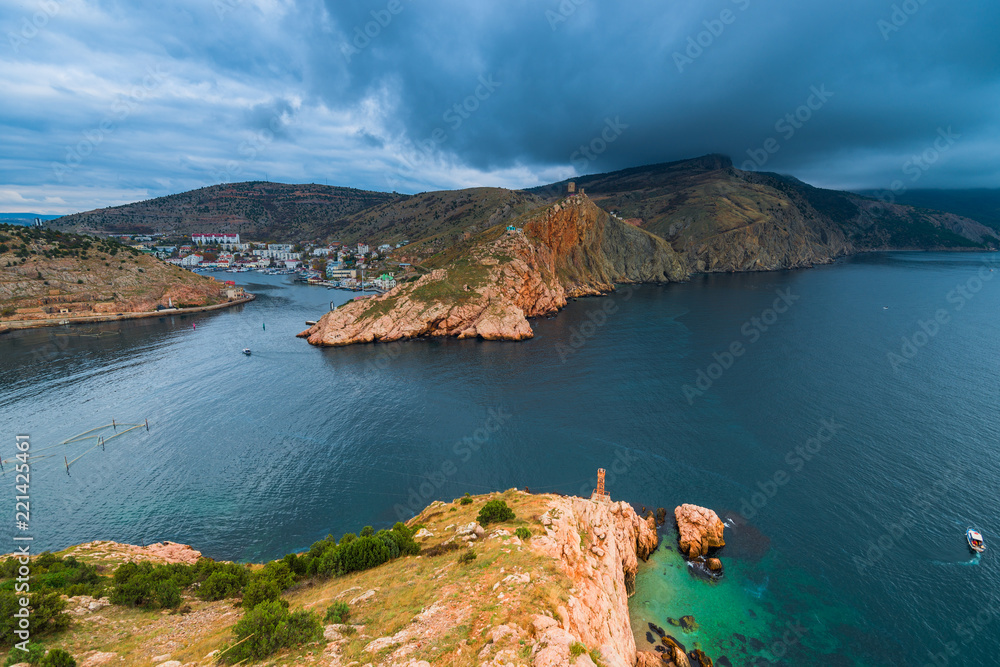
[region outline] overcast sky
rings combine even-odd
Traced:
[[[227,181],[311,182],[404,192],[486,185],[528,187],[568,177],[719,152],[731,155],[737,166],[788,173],[816,185],[838,188],[888,188],[896,180],[910,187],[1000,187],[1000,4],[994,0],[702,0],[606,2],[597,0],[469,1],[172,0],[168,2],[109,0],[0,0],[0,86],[0,211],[63,213],[140,200]]]

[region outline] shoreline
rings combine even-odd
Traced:
[[[0,322],[0,335],[14,331],[46,327],[88,323],[98,323],[163,316],[170,315],[213,311],[247,303],[255,299],[257,295],[249,294],[246,298],[205,306],[200,306],[185,308],[178,308],[156,311],[147,311],[77,317],[53,318],[42,320],[23,320]]]

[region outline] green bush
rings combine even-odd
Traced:
[[[318,562],[317,573],[323,576],[335,576],[343,573],[342,554],[346,547],[334,546],[327,551],[320,557],[315,560]]]
[[[359,537],[342,548],[342,565],[344,573],[364,570],[372,568],[386,562],[390,559],[390,551],[381,540],[373,537]]]
[[[490,523],[499,523],[515,519],[515,514],[503,500],[490,500],[481,509],[476,520],[484,526]]]
[[[287,562],[283,560],[278,560],[267,563],[258,575],[265,578],[270,579],[275,583],[280,591],[284,591],[290,587],[295,583],[295,578],[293,573]]]
[[[522,540],[526,540],[526,539],[530,538],[531,534],[530,530],[523,526],[519,527],[515,530],[515,536]]]
[[[462,505],[466,505],[470,504],[474,501],[468,492],[458,501]]]
[[[45,648],[36,642],[29,641],[27,652],[15,648],[10,651],[4,663],[4,667],[8,667],[20,663],[28,663],[32,665],[39,665],[45,654]]]
[[[360,537],[368,537],[372,536],[376,533],[371,525],[363,527],[359,534]]]
[[[190,584],[193,574],[190,567],[154,566],[148,562],[138,563],[126,563],[117,568],[113,577],[115,584],[110,596],[110,601],[114,604],[132,607],[140,607],[145,609],[172,608],[178,606],[181,600],[180,591],[182,587]]]
[[[62,631],[69,626],[70,616],[64,612],[67,604],[58,593],[32,593],[26,596],[29,600],[29,616],[31,620],[31,636],[36,637],[47,633]],[[18,640],[15,630],[19,629],[18,618],[13,615],[21,610],[19,599],[26,594],[12,591],[0,591],[0,645],[11,646]]]
[[[472,548],[467,549],[459,556],[458,561],[459,563],[466,564],[470,563],[476,559],[477,555]]]
[[[236,597],[245,585],[246,578],[241,579],[236,572],[220,569],[214,572],[203,582],[198,590],[198,597],[204,600],[212,601]]]
[[[350,613],[349,605],[345,602],[341,601],[336,601],[327,610],[325,617],[325,622],[330,623],[342,624],[347,623]]]
[[[32,591],[37,592],[57,591],[69,596],[80,595],[89,595],[101,598],[106,579],[98,574],[95,567],[77,560],[72,556],[64,558],[56,556],[50,552],[43,552],[32,562]],[[19,564],[15,558],[11,557],[0,563],[0,578],[7,579],[0,585],[0,589],[13,590]]]
[[[409,528],[401,522],[397,522],[389,533],[389,535],[397,544],[400,551],[400,555],[417,555],[420,551],[420,545],[413,539],[413,535],[416,533],[416,529]]]
[[[400,554],[400,550],[399,545],[395,539],[391,536],[389,531],[383,530],[376,535],[376,538],[384,544],[388,550],[389,554],[389,560],[397,558]]]
[[[308,561],[306,557],[297,557],[296,554],[287,554],[282,560],[288,565],[289,569],[295,577],[300,577],[306,575],[308,570]]]
[[[265,602],[280,601],[280,597],[281,591],[277,583],[271,578],[263,576],[256,576],[246,587],[241,605],[246,609],[251,609]],[[287,602],[283,602],[287,608]]]
[[[572,657],[575,658],[587,653],[587,649],[582,643],[578,642],[574,642],[570,647],[570,652]]]
[[[308,611],[289,612],[287,608],[276,601],[269,601],[258,605],[247,612],[234,627],[234,644],[220,653],[220,660],[229,663],[244,662],[259,662],[284,648],[318,640],[323,636],[322,626],[318,618]]]
[[[40,662],[41,667],[76,667],[77,663],[70,653],[59,647],[48,652]]]
[[[281,567],[286,579],[278,581],[280,590],[285,590],[295,581],[307,576],[331,577],[369,568],[401,556],[419,554],[420,546],[412,539],[415,530],[398,521],[390,531],[384,529],[370,534],[367,526],[360,537],[352,533],[345,534],[338,543],[330,536],[314,543],[308,552],[298,557],[286,557],[280,561],[269,564],[264,569]]]

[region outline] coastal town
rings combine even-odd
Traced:
[[[171,237],[164,234],[135,235],[125,234],[108,234],[121,243],[175,265],[195,272],[222,271],[231,273],[256,272],[272,275],[295,275],[300,282],[332,288],[386,292],[397,285],[397,276],[402,280],[416,274],[411,263],[394,259],[392,254],[410,242],[404,241],[394,244],[384,243],[374,247],[367,243],[347,244],[338,242],[324,243],[277,243],[245,240],[237,233],[194,233],[189,236]]]

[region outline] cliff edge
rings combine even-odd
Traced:
[[[415,667],[442,665],[573,667],[632,667],[638,659],[627,606],[639,562],[658,546],[654,520],[640,518],[628,503],[511,491],[433,503],[408,522],[420,546],[419,554],[399,557],[369,569],[338,575],[302,575],[280,595],[292,612],[310,611],[323,622],[323,638],[283,649],[266,659],[267,664],[357,665]],[[166,665],[184,667],[214,663],[233,640],[234,625],[249,612],[235,599],[219,599],[201,594],[206,583],[185,589],[173,611],[120,606],[108,579],[110,597],[67,596],[68,626],[53,637],[51,644],[66,649],[82,665]],[[60,553],[95,566],[101,575],[109,578],[117,565],[143,560],[159,563],[201,563],[195,550],[171,543],[141,547],[96,541]],[[491,500],[506,502],[515,517],[481,526],[477,514]],[[331,620],[326,611],[340,604],[348,620]],[[287,558],[263,567],[280,569]],[[261,573],[261,566],[249,565],[250,572]]]

